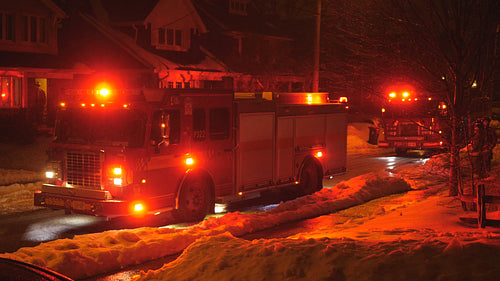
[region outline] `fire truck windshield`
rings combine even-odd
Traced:
[[[79,143],[86,143],[100,145],[117,145],[133,147],[138,147],[143,145],[145,132],[146,117],[143,113],[127,109],[117,109],[95,110],[79,108],[68,108],[58,113],[55,132],[56,142]]]

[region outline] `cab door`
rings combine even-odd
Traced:
[[[218,106],[214,104],[214,107],[205,107],[193,108],[193,148],[202,155],[205,169],[210,173],[214,182],[216,196],[221,196],[233,194],[233,157],[231,125],[231,107]]]

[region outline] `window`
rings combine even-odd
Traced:
[[[182,40],[182,34],[181,30],[175,30],[175,45],[180,46],[181,46]]]
[[[8,77],[0,77],[0,107],[19,107],[21,103],[21,98],[20,79],[12,77],[6,76]]]
[[[229,0],[229,12],[232,13],[236,14],[245,15],[247,14],[247,0]]]
[[[47,30],[48,26],[47,25],[47,20],[44,18],[40,18],[39,21],[40,22],[39,27],[40,28],[39,33],[40,37],[39,39],[41,43],[48,43]]]
[[[8,40],[15,41],[15,18],[13,14],[6,14],[5,34],[5,39]]]
[[[159,28],[158,33],[158,43],[161,44],[165,44],[165,29],[163,28]]]
[[[174,30],[172,29],[167,29],[167,37],[166,39],[167,45],[173,45],[174,41]]]
[[[204,141],[206,138],[206,122],[205,109],[203,108],[194,108],[192,117],[193,119],[193,140],[196,141]]]
[[[182,88],[182,82],[176,82],[176,88]]]
[[[174,83],[171,81],[169,81],[168,84],[168,88],[174,88]]]
[[[158,144],[162,141],[164,136],[168,141],[168,145],[174,144],[178,144],[180,141],[180,110],[166,110],[164,111],[158,111],[154,112],[153,117],[151,129],[150,139],[156,144]],[[163,128],[166,128],[167,132],[162,132]]]
[[[49,35],[49,28],[48,21],[46,18],[31,16],[22,16],[21,24],[22,36],[22,40],[26,42],[30,42],[34,43],[38,42],[47,44],[49,40],[48,33]]]
[[[30,35],[29,29],[30,31],[29,25],[30,17],[26,16],[23,16],[22,19],[23,29],[23,33],[22,40],[25,41],[29,41],[29,33]]]
[[[37,18],[35,17],[30,17],[30,41],[32,42],[36,42],[37,40]]]
[[[15,16],[12,14],[4,13],[0,13],[0,39],[8,40],[11,41],[15,41]]]
[[[229,108],[214,108],[210,110],[209,117],[209,123],[210,139],[215,140],[221,140],[229,138],[230,128],[230,113]]]
[[[164,44],[172,46],[181,46],[182,44],[182,31],[180,30],[167,28],[166,30],[162,28],[163,32],[163,34],[159,34],[160,39],[159,40],[159,44]],[[160,38],[164,37],[164,39]]]
[[[184,88],[186,88],[186,89],[191,87],[190,82],[185,82],[184,84]]]

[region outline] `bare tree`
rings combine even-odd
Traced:
[[[330,0],[328,12],[332,21],[325,23],[337,27],[330,29],[334,34],[324,35],[331,40],[342,39],[334,42],[350,59],[340,58],[333,52],[331,62],[344,62],[336,67],[344,69],[335,74],[345,81],[367,78],[365,83],[357,83],[361,86],[373,88],[395,72],[386,69],[397,70],[400,76],[407,77],[418,83],[421,88],[440,95],[448,103],[451,131],[449,143],[451,158],[449,194],[456,195],[458,191],[459,169],[460,130],[473,113],[477,101],[491,101],[494,72],[499,61],[497,44],[500,20],[500,2],[495,0],[364,0],[343,1]],[[346,69],[352,72],[347,74]]]

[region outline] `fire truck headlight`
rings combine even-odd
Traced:
[[[56,175],[55,172],[51,171],[46,171],[46,172],[45,174],[47,179],[54,179]]]
[[[113,184],[119,186],[123,185],[122,184],[122,179],[120,178],[113,178]]]
[[[121,167],[115,167],[113,170],[113,174],[116,175],[122,175],[122,171]]]
[[[60,176],[59,172],[61,168],[61,163],[57,161],[52,161],[54,162],[49,162],[46,169],[45,174],[46,179],[48,179],[50,183],[55,183],[55,181],[60,180]]]

